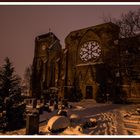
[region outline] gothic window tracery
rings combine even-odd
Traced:
[[[96,41],[89,41],[85,43],[84,43],[81,48],[80,51],[80,56],[81,60],[85,61],[85,62],[89,60],[94,59],[94,60],[98,58],[101,54],[101,48],[98,42]]]

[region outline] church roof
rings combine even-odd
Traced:
[[[80,31],[80,34],[84,34],[86,31],[90,29],[95,30],[99,30],[103,28],[112,27],[113,30],[117,30],[115,29],[119,30],[119,27],[115,24],[111,22],[107,22],[109,23],[98,24],[100,25],[91,26],[86,28],[84,28],[70,32],[66,38],[66,39],[75,34],[78,34]]]
[[[36,37],[36,39],[37,41],[47,39],[52,38],[56,40],[59,40],[55,35],[54,33],[50,32],[49,33],[43,34]]]

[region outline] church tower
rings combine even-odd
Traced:
[[[35,49],[33,63],[32,83],[32,96],[38,98],[40,98],[46,94],[50,89],[51,88],[57,88],[59,79],[60,78],[61,54],[61,47],[59,39],[51,32],[49,32],[49,33],[38,36],[35,39]]]

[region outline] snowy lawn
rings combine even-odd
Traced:
[[[50,113],[46,112],[45,112],[41,115],[40,116],[40,122],[45,121],[42,123],[40,123],[40,127],[39,129],[42,134],[51,135],[140,135],[140,104],[123,105],[115,104],[98,104],[93,100],[82,100],[81,102],[73,103],[68,103],[74,106],[70,109],[64,109],[67,111],[68,117],[73,119],[70,126],[62,132],[58,133],[50,133],[46,128],[48,120],[53,116],[56,115],[58,110],[56,110]],[[81,125],[87,121],[92,118],[97,121],[97,125],[87,128],[81,128]],[[24,135],[25,133],[25,129],[21,129],[21,130],[3,133],[0,134],[2,135]]]

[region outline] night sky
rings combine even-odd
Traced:
[[[67,35],[72,31],[79,29],[88,27],[103,23],[103,16],[110,16],[114,18],[119,18],[122,13],[126,13],[130,10],[137,10],[140,6],[138,6],[0,6],[0,66],[4,63],[4,58],[8,56],[14,64],[16,72],[21,76],[22,76],[24,72],[26,67],[30,64],[32,64],[34,53],[34,41],[36,36],[47,33],[50,28],[53,33],[60,39],[60,42],[64,49],[64,40]]]

